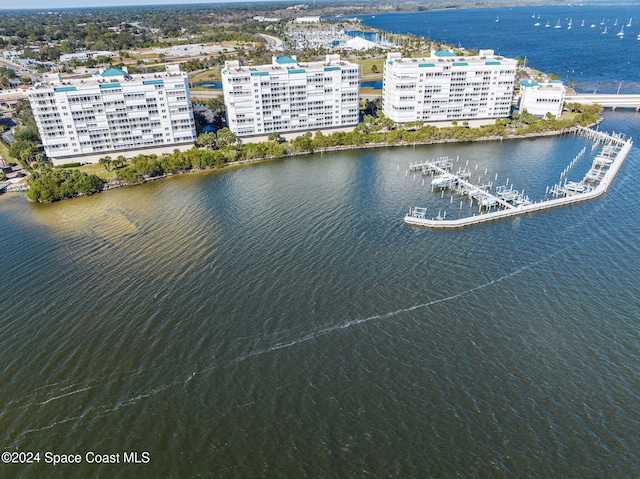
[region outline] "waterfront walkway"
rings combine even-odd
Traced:
[[[610,150],[615,148],[615,157],[595,188],[583,193],[552,199],[508,209],[498,210],[459,219],[449,220],[439,218],[427,219],[423,208],[412,208],[409,215],[405,216],[404,220],[405,224],[430,228],[447,229],[459,228],[545,210],[594,199],[605,193],[631,149],[633,143],[631,139],[626,139],[614,133],[610,134],[585,128],[578,127],[578,133],[604,145],[604,149]]]

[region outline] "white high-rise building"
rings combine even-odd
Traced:
[[[46,74],[44,82],[29,89],[27,93],[47,156],[56,165],[73,162],[96,163],[100,157],[118,155],[130,157],[143,153],[170,153],[176,148],[183,150],[190,148],[194,145],[196,134],[187,76],[176,65],[166,67],[166,72],[141,75],[129,75],[126,70],[111,68],[86,79],[62,80],[59,74]]]
[[[509,117],[511,110],[517,66],[517,60],[494,55],[493,50],[481,50],[477,56],[460,57],[447,50],[432,51],[430,58],[403,58],[400,53],[388,53],[384,68],[383,101],[383,111],[386,116],[398,123],[417,121],[431,122]]]
[[[359,65],[341,60],[339,55],[327,55],[325,62],[299,62],[293,57],[274,58],[271,65],[241,66],[238,61],[227,61],[222,72],[223,90],[229,129],[239,137],[266,136],[273,132],[283,133],[297,131],[333,129],[342,129],[357,125],[359,110]]]
[[[565,88],[561,80],[552,80],[547,83],[538,83],[534,81],[520,81],[520,94],[519,109],[521,113],[525,110],[529,113],[539,117],[545,117],[547,113],[551,113],[557,119],[562,113],[565,95]]]

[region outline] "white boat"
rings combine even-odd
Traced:
[[[572,18],[570,18],[567,28],[567,29],[571,29],[572,27]]]
[[[463,195],[464,194],[470,198],[479,198],[479,197],[484,195],[484,193],[481,189],[477,188],[474,188],[463,191]]]
[[[601,21],[600,25],[604,25],[605,23],[605,19],[603,16],[602,23]]]
[[[640,41],[640,34],[638,34],[637,39],[638,40]]]
[[[567,183],[563,188],[565,195],[570,196],[583,193],[585,192],[587,188],[584,184],[577,182],[567,182]]]
[[[498,23],[499,21],[499,16],[498,16],[495,21],[495,23]]]
[[[613,26],[617,26],[618,24],[618,20],[616,19]]]
[[[527,206],[532,204],[532,203],[528,197],[520,197],[515,200],[515,205],[518,206]]]
[[[581,27],[584,27],[585,25],[585,21],[583,18],[581,25]]]
[[[591,28],[595,28],[597,26],[595,24],[591,24]]]
[[[632,26],[632,17],[631,17],[627,25],[625,26],[630,27]]]
[[[617,33],[617,36],[621,38],[624,38],[624,26],[622,26],[620,32]]]
[[[557,25],[553,27],[556,29],[558,29],[562,28],[560,24],[560,20],[559,18]]]
[[[550,26],[550,24],[548,20],[545,26],[547,28],[551,27]]]
[[[457,182],[457,180],[455,176],[451,174],[443,174],[433,178],[431,182],[432,187],[441,188],[445,188]]]
[[[489,196],[485,196],[481,201],[481,206],[485,208],[490,208],[494,207],[498,205],[498,201],[494,198]]]
[[[605,27],[601,34],[603,35],[607,33],[607,26],[605,26]]]
[[[540,24],[541,23],[537,22],[533,25],[536,27],[540,26]]]

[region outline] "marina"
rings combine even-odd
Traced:
[[[3,362],[0,423],[5,451],[54,451],[61,453],[148,451],[148,464],[6,464],[4,477],[198,477],[353,477],[471,477],[566,478],[637,477],[640,470],[639,408],[640,244],[637,240],[640,212],[632,203],[638,192],[640,150],[635,142],[622,164],[618,143],[588,129],[558,136],[328,151],[185,175],[52,204],[29,204],[22,194],[0,194],[0,243],[7,286],[0,289]],[[615,94],[622,80],[625,93],[640,92],[636,68],[640,5],[535,6],[539,27],[532,26],[532,7],[435,11],[376,15],[396,29],[419,23],[425,34],[468,46],[497,45],[502,54],[525,55],[534,67],[576,80],[581,91]],[[464,216],[489,217],[499,206],[478,214],[478,202],[431,184],[442,172],[408,171],[408,164],[446,157],[452,160],[448,172],[478,186],[493,183],[490,193],[509,201],[516,191],[524,199],[562,201],[566,192],[549,193],[548,185],[576,191],[599,186],[619,167],[605,194],[591,202],[449,231],[398,226],[410,205],[428,207],[425,218],[440,217],[442,225]],[[604,111],[600,130],[639,138],[640,114],[620,107]],[[636,21],[619,40],[620,25],[601,37],[600,19],[627,21],[632,14]],[[572,29],[565,28],[571,15],[577,17]],[[560,17],[563,29],[551,28]]]
[[[531,213],[594,199],[605,193],[633,145],[632,139],[615,132],[609,134],[599,131],[578,127],[575,133],[594,142],[594,148],[602,144],[602,150],[595,158],[591,167],[580,182],[568,182],[566,176],[570,169],[585,153],[585,148],[574,158],[560,176],[560,182],[546,189],[547,198],[538,202],[532,202],[520,192],[507,185],[495,187],[495,194],[491,194],[492,185],[475,185],[443,168],[450,163],[443,158],[430,162],[410,164],[410,169],[415,170],[419,169],[424,173],[440,173],[432,181],[432,188],[437,187],[443,189],[447,188],[469,198],[470,206],[475,201],[478,205],[478,215],[446,220],[446,212],[439,210],[437,216],[429,218],[427,207],[411,207],[403,222],[408,225],[443,229],[464,227]]]

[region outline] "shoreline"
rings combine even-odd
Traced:
[[[136,184],[130,184],[121,180],[117,180],[105,183],[100,192],[126,187],[136,186],[150,181],[162,179],[173,176],[206,171],[221,171],[250,164],[313,154],[321,154],[327,152],[365,150],[369,149],[420,146],[451,143],[473,143],[478,142],[512,140],[537,138],[541,137],[558,136],[573,133],[577,130],[577,126],[565,129],[519,135],[497,136],[483,137],[468,141],[462,141],[455,139],[446,139],[430,141],[416,142],[376,143],[369,143],[362,145],[342,145],[300,152],[291,153],[283,156],[271,156],[241,160],[226,163],[217,168],[201,168],[185,170],[180,172],[172,173],[165,173],[161,175],[153,176],[143,176],[143,182]]]

